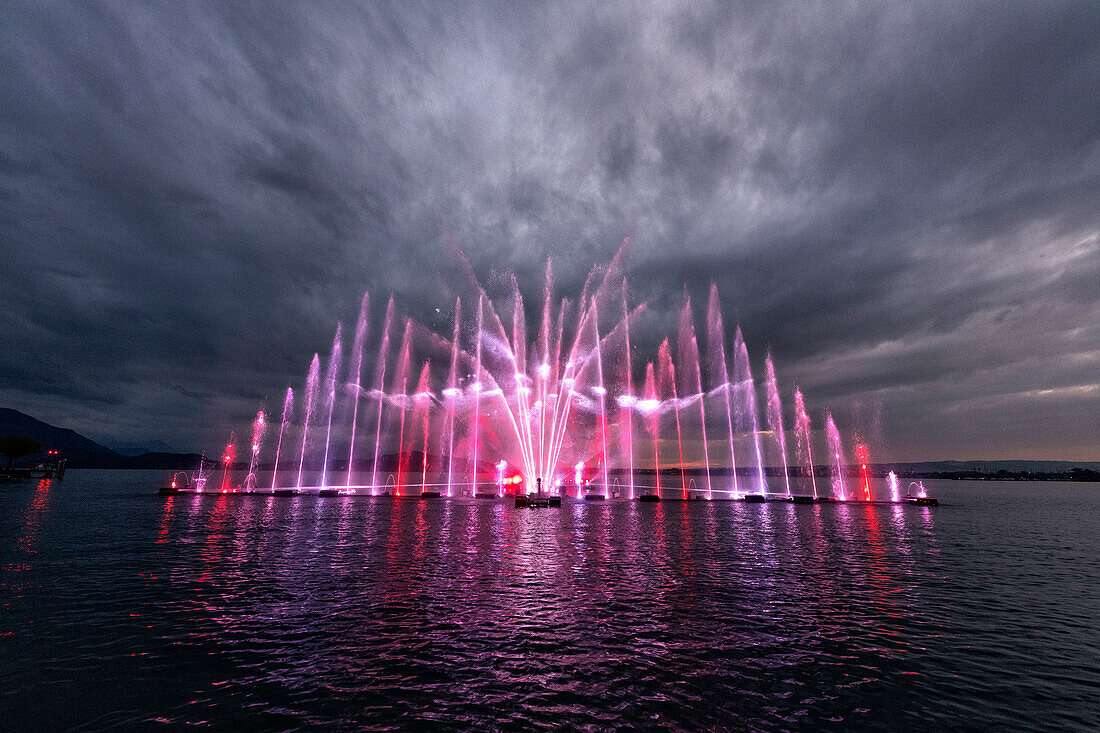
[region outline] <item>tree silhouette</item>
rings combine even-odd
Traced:
[[[34,454],[41,451],[41,444],[27,437],[15,436],[0,436],[0,453],[4,454],[8,459],[7,469],[11,469],[16,460],[24,456]]]

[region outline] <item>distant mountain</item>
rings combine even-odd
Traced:
[[[144,468],[165,470],[191,468],[198,464],[199,454],[182,454],[171,451],[148,451],[139,455],[129,456],[113,450],[70,429],[53,426],[13,409],[0,408],[0,435],[7,435],[27,437],[41,444],[43,451],[57,450],[72,468]],[[134,446],[154,447],[164,444],[160,441],[132,444]],[[35,461],[41,457],[27,456],[18,463],[23,464]]]
[[[166,453],[170,454],[179,453],[181,452],[175,448],[162,440],[153,440],[151,441],[129,443],[117,443],[111,446],[115,452],[125,456],[136,456],[153,453]]]
[[[40,421],[28,415],[12,409],[0,408],[0,435],[7,435],[27,437],[41,444],[43,451],[58,450],[62,456],[68,458],[71,466],[77,461],[91,458],[122,458],[118,453],[70,429],[57,427]]]
[[[1000,471],[1011,473],[1058,473],[1070,471],[1075,467],[1100,472],[1100,462],[1088,461],[1009,460],[984,460],[982,461],[940,461],[882,464],[881,468],[892,469],[902,473],[920,474],[935,473],[958,473],[971,472],[985,474],[994,474]]]

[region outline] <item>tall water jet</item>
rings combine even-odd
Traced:
[[[307,443],[310,422],[320,377],[319,355],[315,352],[310,366],[306,384],[306,400],[302,426],[302,433],[301,450],[296,488],[301,489],[302,483],[302,477],[306,455]]]
[[[708,362],[708,370],[711,376],[711,383],[718,382],[712,390],[717,390],[722,396],[727,418],[731,476],[733,496],[736,498],[740,497],[737,470],[736,453],[734,445],[734,431],[731,404],[731,394],[725,349],[725,340],[723,320],[719,303],[717,287],[712,283],[709,296],[707,321],[708,327],[708,335],[707,344],[709,357]]]
[[[229,440],[223,452],[222,463],[223,461],[223,474],[220,489],[222,493],[226,493],[229,489],[229,478],[228,471],[236,455],[236,437],[235,432],[231,431]]]
[[[827,443],[830,453],[830,461],[833,465],[833,473],[832,486],[834,498],[843,501],[847,499],[843,462],[843,449],[839,432],[833,418],[831,412],[826,412],[826,418],[825,422]]]
[[[765,363],[767,404],[766,415],[770,431],[774,437],[780,456],[787,497],[791,496],[789,473],[787,465],[785,434],[782,422],[782,408],[779,395],[775,370],[770,351],[766,355]]]
[[[484,309],[483,304],[484,296],[479,293],[475,338],[475,365],[470,388],[474,393],[474,409],[473,420],[470,431],[471,439],[471,495],[477,495],[477,470],[480,411],[482,354],[482,339]]]
[[[252,438],[250,446],[251,450],[249,466],[245,481],[245,489],[256,489],[256,476],[255,472],[264,434],[266,429],[266,417],[264,411],[259,410],[253,422]]]
[[[625,432],[626,438],[628,475],[629,481],[629,499],[635,499],[634,459],[633,410],[636,399],[633,393],[632,368],[632,360],[629,323],[630,315],[627,299],[627,281],[625,276],[622,281],[622,300],[625,346],[624,368],[625,372],[625,394],[629,399],[625,411],[627,424]]]
[[[274,463],[271,488],[273,492],[276,487],[276,482],[278,471],[283,435],[287,424],[292,414],[293,406],[293,389],[288,386],[285,396],[281,422]]]
[[[369,298],[369,292],[365,292],[361,301],[352,348],[352,358],[354,358],[354,382],[350,385],[353,397],[352,416],[348,460],[348,467],[345,487],[351,487],[356,438],[357,424],[357,415],[361,393],[361,376],[363,356],[368,330]]]
[[[456,408],[456,402],[461,393],[457,386],[457,377],[459,346],[461,310],[461,298],[457,298],[455,305],[454,326],[451,347],[452,351],[446,387],[442,394],[446,398],[448,410],[448,420],[447,433],[449,437],[447,449],[447,497],[453,496],[453,485],[452,485]]]
[[[800,466],[809,472],[811,480],[813,498],[818,498],[812,453],[810,420],[805,408],[803,395],[796,386],[794,393],[794,398],[796,418],[796,457]]]
[[[898,477],[894,471],[890,471],[887,477],[891,495],[891,500],[896,503],[900,501],[900,489]]]
[[[338,323],[326,372],[324,385],[327,392],[327,422],[324,453],[321,476],[319,484],[322,489],[326,486],[328,461],[331,438],[332,419],[335,406],[336,386],[336,374],[342,358],[342,323]]]
[[[606,495],[610,493],[609,478],[609,465],[607,443],[607,431],[606,390],[604,376],[601,341],[598,326],[598,313],[596,303],[592,304],[592,327],[595,333],[595,343],[598,380],[597,394],[599,398],[599,424],[601,443],[601,457],[603,480],[603,490]]]
[[[663,380],[662,399],[669,399],[673,404],[677,437],[678,460],[681,476],[681,497],[685,499],[689,498],[689,494],[684,463],[679,403],[676,382],[676,372],[671,357],[668,339],[664,339],[661,344],[658,353],[659,378]]]
[[[552,263],[548,258],[545,270],[542,312],[538,335],[538,349],[535,359],[538,363],[535,383],[536,387],[535,418],[537,422],[538,444],[538,455],[535,474],[536,490],[541,487],[540,481],[552,482],[553,467],[548,465],[549,458],[547,453],[549,446],[546,438],[548,429],[547,420],[549,396],[548,381],[552,372],[551,361],[552,357],[550,340],[553,323],[552,307],[553,285]]]
[[[680,317],[678,350],[685,382],[685,388],[682,393],[694,393],[698,395],[700,418],[700,430],[703,440],[704,462],[707,479],[707,498],[712,498],[712,484],[708,442],[706,426],[705,396],[703,390],[701,369],[690,298],[686,294]]]
[[[660,439],[659,434],[659,413],[660,401],[658,397],[658,391],[653,362],[648,362],[646,366],[644,389],[644,399],[639,403],[638,408],[643,415],[648,415],[647,426],[653,437],[653,448],[655,479],[655,488],[656,494],[659,498],[661,486],[660,482],[661,470],[659,452]]]
[[[866,443],[859,442],[859,437],[857,436],[856,450],[855,450],[859,468],[860,481],[863,487],[864,501],[871,501],[872,497],[870,482],[870,463],[869,448]]]
[[[397,399],[399,427],[398,434],[398,470],[396,479],[395,494],[401,497],[405,470],[407,466],[407,456],[404,450],[404,440],[408,379],[411,357],[412,319],[406,319],[404,333],[400,346],[398,360],[393,382],[394,392]]]
[[[371,490],[372,494],[378,494],[378,473],[383,409],[385,401],[385,393],[384,388],[391,327],[394,316],[394,299],[392,294],[388,302],[384,319],[375,371],[375,388],[372,392],[377,396],[378,404],[376,421],[375,440],[373,457]]]
[[[430,410],[432,403],[432,395],[430,391],[430,361],[424,361],[415,390],[412,396],[413,407],[411,425],[410,446],[420,446],[421,450],[420,477],[420,486],[422,494],[426,486],[426,477],[428,465],[428,445],[430,421]],[[412,450],[406,454],[406,464],[402,470],[408,471],[408,457]]]
[[[758,492],[762,495],[767,494],[767,486],[764,475],[763,459],[759,434],[755,388],[748,353],[740,327],[735,332],[734,351],[735,393],[734,397],[735,415],[739,431],[750,431],[755,452],[758,481]]]

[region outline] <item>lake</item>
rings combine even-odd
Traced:
[[[1100,484],[925,481],[940,507],[760,504],[721,502],[568,502],[560,509],[517,509],[495,500],[154,495],[164,472],[73,470],[61,481],[0,484],[0,729],[172,729],[206,722],[238,730],[284,730],[318,726],[378,729],[957,729],[1100,729]]]

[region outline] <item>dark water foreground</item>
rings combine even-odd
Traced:
[[[1100,484],[929,482],[944,507],[751,505],[738,503],[568,504],[560,510],[518,510],[492,501],[153,496],[159,473],[72,471],[63,482],[0,485],[0,730],[174,728],[205,722],[239,730],[307,727],[437,729],[790,729],[1095,729],[1100,727]]]

